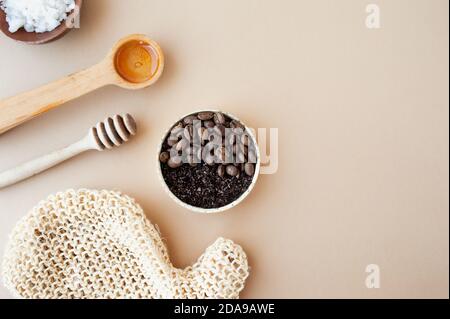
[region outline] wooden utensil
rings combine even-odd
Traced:
[[[136,123],[131,115],[127,114],[123,116],[117,115],[102,122],[91,128],[88,134],[81,140],[63,149],[33,160],[22,165],[2,173],[0,173],[0,189],[14,184],[29,178],[46,170],[81,153],[90,150],[102,151],[108,149],[120,146],[137,133],[137,128]]]
[[[76,6],[75,10],[68,14],[68,19],[62,22],[58,27],[51,31],[42,33],[28,32],[23,28],[13,33],[9,32],[9,25],[6,19],[6,15],[4,11],[0,9],[0,29],[5,35],[14,40],[25,43],[30,44],[43,44],[51,42],[56,40],[62,37],[69,32],[72,28],[72,20],[76,19],[80,13],[81,8],[82,4],[82,0],[75,0],[75,4]]]
[[[158,44],[144,35],[134,34],[122,39],[114,46],[106,57],[99,63],[85,70],[65,77],[61,79],[28,92],[0,101],[0,134],[5,132],[31,119],[64,103],[74,99],[106,85],[115,85],[127,89],[139,89],[147,87],[156,82],[160,77],[164,68],[164,56],[162,51]],[[149,51],[153,65],[151,72],[146,80],[139,83],[135,83],[128,81],[120,75],[115,66],[115,60],[122,47],[136,41],[145,44]]]

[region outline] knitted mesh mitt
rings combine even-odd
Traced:
[[[208,248],[194,265],[183,270],[174,268],[169,259],[167,250],[158,231],[146,218],[141,208],[129,197],[116,192],[85,190],[69,191],[51,196],[37,205],[15,228],[6,249],[2,269],[2,275],[5,286],[17,297],[30,298],[238,298],[248,274],[247,258],[242,248],[231,241],[221,238]]]

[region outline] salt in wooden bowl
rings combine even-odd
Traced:
[[[61,23],[58,27],[51,31],[42,33],[31,32],[27,32],[23,27],[17,31],[13,33],[9,32],[9,25],[6,19],[6,15],[4,11],[0,9],[0,29],[5,35],[14,40],[25,43],[30,44],[43,44],[51,42],[56,40],[62,37],[68,33],[72,28],[67,25],[66,20],[61,22]],[[67,15],[72,18],[77,18],[72,14],[79,14],[81,9],[82,4],[82,0],[75,0],[78,12],[76,13],[73,11]]]

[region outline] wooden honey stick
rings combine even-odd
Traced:
[[[0,189],[17,183],[40,173],[77,155],[86,151],[93,150],[102,151],[120,146],[126,142],[137,133],[137,127],[134,119],[131,115],[127,114],[123,116],[117,115],[111,117],[91,128],[86,136],[78,142],[72,144],[65,148],[36,159],[4,172],[0,174]]]

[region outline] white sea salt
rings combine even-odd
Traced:
[[[63,21],[67,19],[68,15],[75,7],[75,0],[0,0],[0,8],[6,12],[6,19],[9,25],[9,30],[12,34],[23,27],[28,32],[32,32],[41,33],[51,31],[60,25]]]

